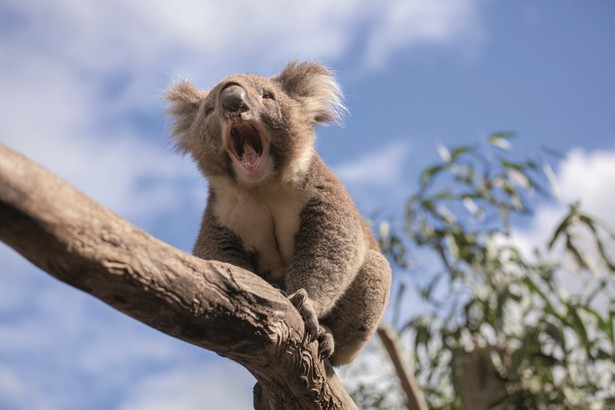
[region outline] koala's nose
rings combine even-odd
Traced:
[[[246,102],[245,97],[246,97],[244,89],[238,85],[230,85],[223,89],[220,95],[220,103],[224,111],[232,113],[239,113],[243,112],[248,111],[249,108]]]

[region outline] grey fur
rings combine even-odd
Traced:
[[[310,339],[319,339],[319,351],[335,365],[350,363],[374,333],[387,303],[391,281],[391,271],[369,228],[341,183],[314,151],[314,129],[317,124],[339,120],[343,108],[340,89],[329,70],[320,64],[291,62],[278,76],[269,78],[242,74],[227,77],[208,92],[198,90],[186,81],[177,82],[165,95],[171,103],[169,112],[175,119],[172,133],[180,150],[191,154],[210,183],[209,197],[193,253],[202,258],[228,262],[254,272],[287,293],[304,318]],[[240,89],[244,104],[242,110],[231,112],[220,107],[220,96],[225,87],[235,84],[225,94]]]

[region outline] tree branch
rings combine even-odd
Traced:
[[[227,357],[246,367],[257,378],[254,394],[256,408],[356,408],[331,368],[318,359],[316,343],[306,344],[304,324],[298,312],[280,292],[253,273],[228,264],[202,260],[182,252],[152,237],[93,201],[51,173],[0,144],[0,239],[16,250],[38,267],[60,280],[90,294],[130,316],[167,334]]]
[[[397,345],[397,337],[395,332],[392,328],[385,326],[380,326],[377,331],[380,338],[394,366],[400,381],[402,389],[406,395],[408,408],[412,410],[428,410],[424,397],[416,379],[402,358]]]

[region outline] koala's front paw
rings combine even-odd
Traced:
[[[321,358],[325,359],[331,356],[334,351],[334,341],[331,332],[327,329],[319,325],[318,318],[305,290],[300,288],[297,292],[289,296],[289,299],[299,312],[304,320],[306,331],[310,342],[318,339],[319,345],[318,351]]]

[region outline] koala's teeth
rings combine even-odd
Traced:
[[[251,169],[256,162],[260,156],[251,144],[246,141],[243,146],[243,154],[241,159],[244,166]]]

